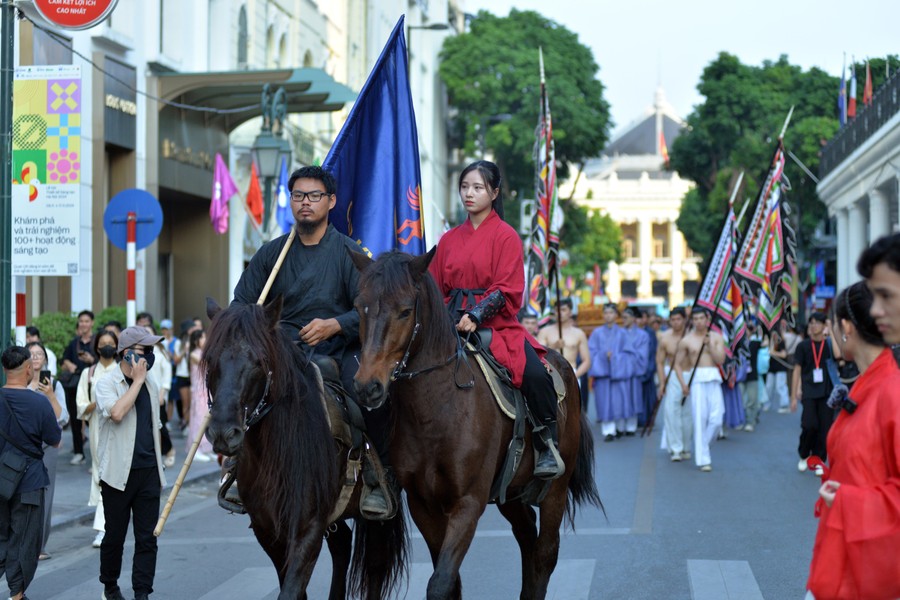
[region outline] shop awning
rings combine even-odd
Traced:
[[[158,85],[156,95],[167,101],[228,111],[247,107],[243,111],[224,113],[211,113],[211,119],[222,119],[226,124],[226,130],[230,131],[247,120],[260,116],[260,103],[263,84],[269,83],[272,94],[280,87],[284,87],[287,94],[287,113],[322,112],[337,111],[356,99],[357,94],[350,88],[336,81],[322,69],[312,68],[192,73],[170,72],[157,63],[151,63],[150,67]],[[161,109],[167,105],[160,104]]]

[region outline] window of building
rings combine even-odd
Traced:
[[[237,63],[238,69],[248,69],[248,27],[246,6],[241,6],[239,13],[238,22],[237,58]]]
[[[660,259],[667,258],[666,245],[666,241],[664,237],[655,236],[653,240],[653,257],[656,259]]]
[[[625,280],[621,282],[620,294],[622,298],[637,298],[637,291],[638,281],[631,281]]]
[[[637,247],[635,237],[628,236],[623,239],[623,255],[625,259],[632,259],[637,258]]]
[[[287,48],[287,34],[282,34],[279,44],[278,55],[276,66],[280,68],[288,65]]]

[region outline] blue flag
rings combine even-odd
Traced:
[[[276,221],[283,234],[289,233],[295,221],[293,216],[290,198],[290,193],[288,190],[288,174],[287,161],[284,157],[282,161],[276,196],[277,203],[276,214]]]
[[[325,159],[323,167],[334,175],[337,186],[337,204],[330,214],[331,223],[340,231],[355,240],[372,256],[394,249],[413,254],[425,253],[425,243],[421,207],[421,182],[417,130],[408,77],[407,54],[404,32],[404,17],[401,17],[361,91],[343,127]]]

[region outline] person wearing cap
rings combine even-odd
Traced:
[[[151,334],[143,327],[133,326],[122,331],[117,348],[120,359],[119,365],[96,383],[97,408],[100,412],[98,449],[99,461],[99,476],[107,530],[100,548],[100,580],[104,587],[103,599],[119,600],[124,598],[118,585],[128,524],[132,520],[135,542],[132,575],[132,583],[136,600],[146,599],[153,590],[157,553],[157,543],[153,531],[159,512],[161,491],[165,483],[161,448],[159,412],[157,408],[158,387],[154,379],[147,376],[155,361],[153,347],[164,338]]]
[[[798,448],[799,457],[798,469],[801,473],[807,470],[807,459],[811,456],[818,456],[825,463],[827,456],[826,440],[834,418],[834,411],[826,402],[836,382],[832,382],[827,365],[828,361],[833,361],[833,354],[829,328],[826,324],[826,315],[821,312],[812,312],[807,325],[809,337],[801,341],[797,347],[794,355],[793,382],[792,386],[793,392],[790,403],[791,413],[796,411],[798,403],[802,403],[801,424],[801,431]]]

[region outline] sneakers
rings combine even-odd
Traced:
[[[744,431],[747,432],[753,432],[755,428],[754,427],[752,424],[748,423],[743,428]]]
[[[787,407],[783,407],[778,409],[778,414],[788,414],[790,413],[790,409]]]
[[[84,463],[85,461],[85,457],[83,453],[76,453],[78,454],[74,454],[74,455],[70,461],[69,465],[79,465]]]
[[[800,459],[797,465],[797,468],[799,472],[806,472],[808,469],[807,461],[804,457],[804,459]]]
[[[92,542],[91,546],[94,548],[100,548],[102,544],[104,537],[104,531],[99,531]]]
[[[197,452],[194,456],[194,461],[203,463],[207,463],[212,460],[210,456],[201,452]],[[173,459],[173,465],[174,463],[174,457]]]
[[[711,472],[713,467],[709,464],[705,465],[703,465],[699,468],[701,472]]]
[[[113,589],[108,589],[104,591],[101,597],[101,600],[125,600],[125,598],[118,587]]]
[[[683,451],[681,454],[681,459],[684,460],[690,460],[692,457],[691,452],[687,451]]]
[[[671,462],[679,462],[683,459],[679,453],[673,453],[670,458]]]

